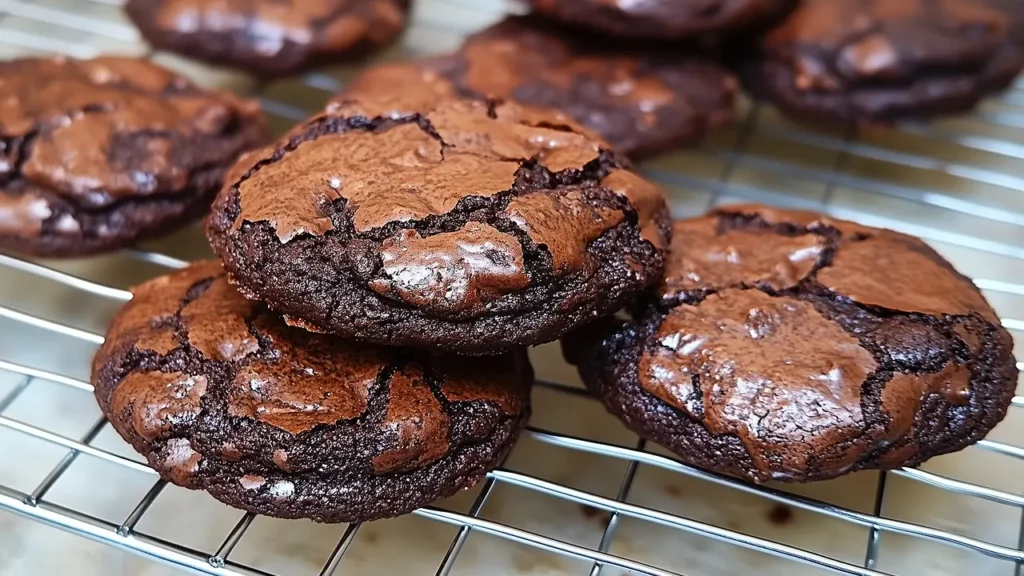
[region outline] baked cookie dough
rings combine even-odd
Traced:
[[[358,522],[400,515],[473,485],[504,459],[529,416],[532,373],[524,352],[518,351],[483,361],[363,344],[289,327],[263,306],[246,300],[230,286],[218,262],[202,262],[134,288],[134,297],[116,316],[94,361],[93,372],[97,401],[116,431],[145,457],[162,478],[183,487],[205,490],[230,506],[281,518],[308,518],[323,522]]]
[[[241,292],[279,312],[293,325],[377,343],[484,355],[556,339],[565,332],[615,310],[660,279],[668,236],[668,211],[662,191],[630,170],[627,163],[563,114],[508,103],[449,100],[410,114],[393,114],[390,104],[367,100],[345,104],[300,126],[271,147],[245,156],[216,201],[206,229],[212,246]]]
[[[297,73],[312,67],[362,56],[386,46],[396,39],[405,28],[411,0],[129,0],[125,8],[127,14],[154,48],[177,53],[209,63],[229,66],[264,76],[279,76]]]
[[[804,3],[779,26],[766,34],[741,64],[742,77],[749,90],[769,100],[794,119],[829,125],[887,124],[906,119],[920,119],[969,111],[983,98],[1007,87],[1024,67],[1024,20],[1009,5],[992,0],[957,0],[878,2],[863,0],[818,0]]]
[[[603,329],[589,328],[563,339],[566,356],[577,365],[585,383],[633,432],[667,447],[689,464],[756,482],[774,480],[796,482],[827,479],[858,470],[915,466],[936,455],[954,452],[978,441],[1003,418],[1013,396],[1018,376],[1009,335],[976,287],[918,238],[804,212],[776,210],[759,205],[722,208],[704,217],[675,222],[665,281],[628,322],[606,322]]]
[[[0,249],[41,256],[68,257],[117,249],[180,227],[204,214],[221,184],[224,172],[243,151],[266,143],[266,130],[258,104],[227,93],[201,89],[184,78],[147,61],[128,58],[108,57],[87,60],[30,58],[0,62]]]

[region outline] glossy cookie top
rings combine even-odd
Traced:
[[[289,321],[319,330],[351,335],[378,310],[395,320],[379,319],[389,328],[356,333],[361,339],[400,333],[401,343],[420,345],[433,329],[418,327],[399,330],[394,323],[428,317],[446,322],[455,330],[468,321],[537,312],[540,299],[555,303],[564,298],[595,306],[600,295],[570,290],[571,282],[588,284],[600,268],[615,265],[618,286],[655,283],[668,233],[664,228],[665,200],[659,189],[634,173],[589,132],[559,113],[488,101],[445,100],[415,113],[396,113],[392,101],[366,100],[340,102],[331,111],[302,125],[272,147],[247,156],[235,169],[213,210],[207,231],[215,250],[245,293],[288,315]],[[341,309],[310,310],[298,291],[310,292],[292,272],[268,273],[274,266],[289,267],[294,262],[281,260],[285,252],[313,267],[325,262],[354,288],[342,290],[339,284],[324,281],[322,296],[331,302],[359,297],[370,300]],[[594,243],[623,228],[620,252],[595,253]],[[467,332],[459,336],[473,346],[508,345],[501,333],[482,339]],[[630,250],[650,252],[656,257],[628,266]],[[522,330],[548,330],[548,324],[537,322]]]
[[[946,315],[976,315],[994,324],[999,323],[994,312],[971,281],[959,273],[920,239],[889,230],[872,228],[810,212],[739,206],[720,209],[703,218],[677,221],[674,226],[673,257],[669,259],[660,294],[664,300],[685,302],[699,294],[739,287],[761,287],[773,291],[800,290],[802,286],[820,288],[860,305],[902,313],[916,313],[940,317]]]
[[[248,155],[244,161],[254,167],[236,183],[240,208],[232,229],[239,230],[244,223],[269,222],[283,244],[302,234],[318,236],[330,231],[385,238],[383,245],[396,251],[384,261],[430,259],[434,248],[469,247],[467,243],[487,243],[493,251],[508,246],[499,258],[520,282],[527,281],[515,234],[503,232],[488,223],[471,219],[445,236],[417,233],[416,223],[428,228],[434,220],[462,210],[467,198],[493,198],[515,191],[497,216],[518,224],[537,243],[547,245],[556,272],[573,270],[584,263],[587,243],[622,220],[622,210],[604,209],[585,199],[587,187],[601,186],[616,191],[636,209],[645,238],[661,248],[667,245],[653,218],[664,202],[659,190],[627,169],[617,167],[602,150],[603,143],[562,115],[502,103],[492,108],[481,102],[451,100],[436,104],[429,112],[381,122],[379,128],[364,121],[384,111],[369,101],[341,107],[335,116],[319,117],[274,153]],[[336,225],[325,206],[342,200],[351,218]],[[497,262],[480,262],[480,273],[501,273]],[[527,175],[523,163],[545,174]],[[393,234],[385,234],[397,224],[402,230]],[[469,258],[470,273],[477,272]]]

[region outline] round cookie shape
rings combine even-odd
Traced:
[[[455,54],[372,68],[354,80],[336,100],[392,97],[397,111],[415,111],[415,107],[457,95],[462,97],[510,99],[526,105],[558,109],[600,135],[616,151],[638,160],[679,146],[697,143],[711,130],[732,121],[738,83],[732,74],[710,57],[695,53],[681,56],[678,50],[652,50],[606,42],[597,45],[579,33],[553,28],[528,17],[510,17],[468,39]]]
[[[511,103],[447,100],[415,114],[394,114],[390,101],[348,101],[296,128],[277,144],[243,158],[216,202],[206,228],[211,244],[242,293],[281,313],[294,325],[371,342],[480,354],[549,341],[595,317],[615,311],[636,294],[659,282],[668,238],[668,210],[660,189],[631,172],[627,164],[568,118],[552,111],[525,108]]]
[[[606,34],[634,39],[675,41],[713,35],[730,35],[759,28],[772,23],[796,6],[797,0],[648,0],[634,1],[612,0],[529,0],[532,11],[539,16]]]
[[[787,211],[752,205],[721,208],[704,217],[676,222],[664,282],[628,321],[608,321],[600,328],[570,334],[562,340],[567,358],[577,365],[586,385],[633,431],[668,448],[689,464],[756,482],[823,480],[861,469],[887,469],[918,465],[932,456],[952,452],[978,441],[1004,417],[1016,387],[1017,373],[1012,340],[976,287],[918,238],[805,212]]]
[[[134,288],[134,298],[117,314],[93,363],[93,380],[99,405],[117,432],[135,448],[164,479],[187,488],[205,490],[227,504],[261,514],[285,518],[309,518],[323,522],[358,522],[400,515],[471,486],[504,459],[529,416],[532,373],[524,352],[518,351],[483,361],[363,344],[289,327],[262,305],[248,301],[230,286],[218,262],[202,262]]]
[[[53,59],[23,59],[0,62],[0,248],[39,256],[68,257],[116,249],[169,231],[201,216],[221,185],[224,171],[244,151],[265,142],[265,126],[257,104],[225,93],[200,89],[187,80],[151,63],[135,59],[110,57],[89,60]]]
[[[386,46],[395,40],[405,28],[411,0],[220,0],[213,2],[202,0],[129,0],[124,10],[153,47],[174,52],[209,63],[234,67],[263,76],[279,76],[297,73],[315,66],[359,57]]]
[[[756,50],[741,64],[741,75],[749,90],[776,103],[784,113],[800,120],[826,124],[886,124],[905,119],[917,119],[969,111],[982,98],[1007,87],[1024,66],[1024,21],[1006,4],[997,0],[953,0],[890,2],[873,2],[866,0],[823,0],[803,3],[791,16],[757,42]]]

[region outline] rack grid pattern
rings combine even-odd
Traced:
[[[429,506],[414,514],[458,528],[435,574],[449,575],[470,533],[476,531],[588,562],[593,576],[609,566],[639,574],[671,576],[685,572],[684,566],[671,571],[609,552],[621,519],[628,518],[700,535],[841,574],[877,575],[880,534],[893,533],[1008,561],[1018,576],[1024,573],[1024,515],[1015,547],[881,515],[887,481],[896,477],[958,494],[1024,510],[1024,495],[915,468],[879,474],[872,514],[770,487],[757,487],[696,469],[648,450],[644,442],[623,446],[531,426],[524,435],[562,450],[583,452],[625,462],[625,471],[614,499],[510,469],[500,469],[488,475],[470,508],[464,513]],[[698,199],[682,210],[695,211],[722,201],[749,200],[829,211],[835,215],[911,232],[955,251],[964,249],[1013,261],[1024,260],[1024,211],[1013,211],[1007,199],[1024,191],[1024,139],[1014,133],[1024,127],[1024,85],[1020,85],[969,118],[930,126],[903,125],[896,134],[833,134],[809,131],[774,119],[773,110],[747,104],[735,130],[693,152],[649,164],[644,171],[675,194]],[[255,518],[245,513],[212,554],[151,535],[136,528],[166,486],[147,466],[92,444],[107,424],[102,418],[77,438],[5,414],[8,408],[36,382],[46,381],[84,391],[93,389],[89,383],[23,362],[0,348],[0,370],[21,376],[16,385],[0,399],[0,427],[67,449],[66,455],[33,490],[24,491],[0,484],[0,509],[198,573],[222,575],[269,575],[265,571],[233,561],[231,554]],[[638,465],[651,466],[869,529],[862,562],[856,563],[629,502]],[[126,22],[101,15],[115,12],[121,0],[0,0],[0,58],[33,53],[62,53],[85,58],[109,49],[149,55]],[[604,510],[609,514],[598,546],[584,546],[483,518],[481,512],[496,487],[505,484]],[[153,478],[153,485],[120,523],[52,502],[46,497],[63,474],[80,458],[97,458]],[[501,3],[469,0],[422,0],[406,42],[411,52],[442,49],[468,31],[500,16]],[[301,78],[303,98],[286,85],[253,85],[246,88],[258,96],[280,129],[304,117],[344,83],[337,74],[313,73]],[[130,299],[130,292],[70,274],[55,266],[0,254],[0,279],[16,271],[70,290],[117,302]],[[0,317],[10,326],[27,325],[94,345],[102,343],[102,336],[67,322],[0,304]],[[975,278],[980,288],[999,297],[1024,297],[1024,285],[996,276]],[[186,264],[174,256],[142,249],[123,252],[123,261],[172,268]],[[784,142],[810,154],[828,154],[830,159],[819,166],[765,152],[771,142]],[[359,524],[347,526],[319,574],[333,574],[361,528]],[[1024,448],[987,439],[971,450],[987,450],[1007,459],[1024,460]],[[879,163],[913,169],[920,181],[902,182],[874,169]],[[815,184],[815,193],[771,187],[771,178],[782,177]],[[552,381],[538,381],[538,385],[563,395],[584,396],[579,388]],[[898,203],[908,203],[922,218],[894,216]],[[851,189],[871,192],[874,202],[850,201]],[[1024,317],[1002,319],[1013,332],[1024,331]],[[916,151],[899,138],[925,142],[925,152]],[[1024,396],[1014,398],[1012,411],[1024,410]],[[954,219],[930,225],[931,213]],[[743,177],[753,169],[766,176],[756,181]],[[945,222],[970,222],[971,231]],[[918,182],[936,182],[934,189]]]

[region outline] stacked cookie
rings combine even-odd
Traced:
[[[533,376],[524,353],[517,351],[483,361],[348,341],[292,327],[262,304],[241,297],[217,262],[202,262],[134,288],[134,298],[115,318],[94,361],[93,379],[99,404],[116,431],[135,448],[164,479],[184,487],[205,490],[230,505],[271,516],[334,522],[353,522],[399,515],[472,485],[504,458],[529,415],[529,391]]]
[[[98,402],[116,430],[167,480],[186,487],[204,489],[228,504],[270,515],[341,523],[399,515],[472,485],[503,460],[529,415],[532,374],[523,347],[548,341],[614,312],[661,280],[669,233],[667,208],[661,191],[635,174],[624,159],[564,114],[505,102],[446,99],[411,112],[396,113],[390,103],[367,99],[338,105],[300,125],[272,145],[246,154],[230,171],[207,223],[208,237],[221,262],[204,262],[134,288],[134,298],[115,318],[93,367]]]
[[[97,399],[115,428],[166,479],[245,509],[281,517],[352,523],[402,514],[471,486],[503,461],[529,417],[532,374],[524,347],[560,339],[590,390],[636,434],[668,446],[686,462],[755,482],[819,480],[860,469],[905,467],[976,442],[1003,417],[1017,383],[1012,341],[976,287],[918,239],[816,215],[747,205],[672,224],[662,191],[633,171],[629,159],[694,140],[730,115],[735,81],[709,59],[593,41],[537,18],[546,15],[623,36],[639,27],[673,37],[762,27],[792,7],[789,2],[762,0],[723,2],[715,12],[630,14],[624,3],[535,1],[538,16],[511,18],[471,38],[454,54],[369,70],[319,113],[268,146],[246,152],[228,171],[219,155],[185,165],[224,180],[207,221],[206,234],[219,261],[202,262],[134,288],[134,298],[116,317],[92,367]],[[249,134],[218,112],[190,116],[190,130]],[[127,165],[167,162],[163,144],[124,147]],[[188,86],[145,86],[166,100],[194,92]],[[45,125],[23,131],[25,139],[61,133]],[[29,170],[17,139],[12,156],[21,173]],[[92,71],[88,80],[102,85],[109,74]],[[636,11],[669,3],[634,3]],[[223,58],[243,58],[233,44]],[[168,172],[182,181],[193,172]]]
[[[562,113],[494,101],[440,99],[414,111],[396,112],[394,99],[336,103],[271,146],[249,153],[232,169],[208,219],[207,234],[220,262],[204,262],[142,285],[115,319],[93,366],[97,399],[115,428],[167,481],[204,490],[232,505],[270,515],[350,523],[401,514],[472,485],[503,460],[529,416],[532,375],[523,347],[559,338],[591,391],[634,432],[671,449],[688,463],[757,482],[821,480],[860,469],[911,466],[978,441],[1006,414],[1018,377],[1010,337],[975,286],[917,238],[813,214],[742,205],[669,225],[663,195],[602,142]],[[611,316],[625,307],[630,318]]]
[[[436,348],[468,354],[494,354],[514,347],[550,341],[593,318],[612,313],[661,277],[669,214],[661,191],[631,171],[627,162],[565,115],[504,102],[445,100],[413,112],[396,113],[390,103],[365,100],[342,105],[295,128],[275,146],[247,155],[235,168],[230,184],[215,202],[208,227],[210,242],[241,291],[249,297],[265,301],[294,325],[382,344]]]

